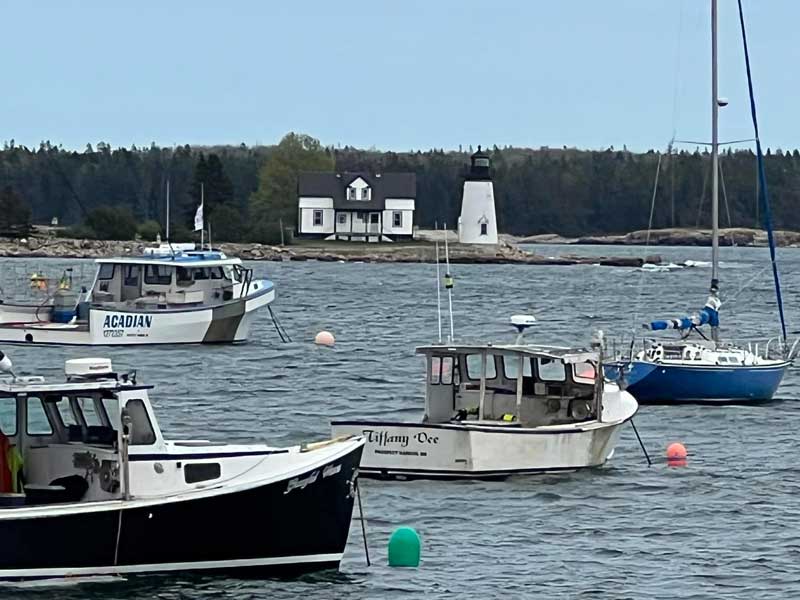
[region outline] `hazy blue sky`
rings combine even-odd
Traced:
[[[709,139],[709,0],[363,0],[235,0],[39,1],[0,0],[1,35],[0,138],[32,146],[44,139],[78,149],[101,140],[124,146],[150,144],[274,143],[289,130],[310,133],[325,143],[398,150],[484,144],[597,148],[627,145],[630,149],[664,148],[676,127],[679,138]],[[800,147],[799,48],[800,4],[799,0],[744,0],[764,144],[773,147]],[[720,0],[720,93],[732,102],[721,117],[721,136],[728,139],[752,137],[735,0]]]

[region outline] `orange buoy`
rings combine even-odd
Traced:
[[[685,466],[687,461],[687,451],[684,445],[679,442],[673,442],[667,448],[667,461],[670,466]]]

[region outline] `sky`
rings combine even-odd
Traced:
[[[0,139],[34,147],[42,140],[76,150],[103,140],[113,146],[245,144],[274,144],[288,131],[308,133],[326,144],[399,151],[495,145],[499,146],[664,149],[671,138],[704,141],[710,140],[710,0],[229,0],[139,0],[130,3],[93,0],[0,0],[2,43],[0,61]],[[763,145],[773,148],[800,147],[799,44],[800,3],[796,0],[744,0]],[[720,95],[730,100],[720,117],[721,140],[752,138],[736,0],[719,0]]]

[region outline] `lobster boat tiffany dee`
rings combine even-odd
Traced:
[[[354,501],[357,471],[364,440],[356,437],[285,448],[263,445],[229,445],[200,441],[165,441],[147,395],[152,386],[138,384],[134,374],[116,375],[107,359],[80,359],[66,362],[66,381],[51,382],[39,377],[5,377],[0,380],[0,489],[0,581],[100,576],[185,570],[239,570],[283,574],[338,567],[348,538]],[[4,356],[0,368],[11,368]]]
[[[93,286],[79,293],[68,287],[56,290],[45,302],[27,305],[0,303],[0,342],[84,345],[130,345],[174,343],[212,343],[241,342],[247,339],[255,311],[271,303],[276,297],[272,281],[254,279],[252,270],[244,267],[240,259],[227,257],[222,251],[194,250],[194,244],[172,245],[147,249],[145,256],[99,259]]]
[[[616,385],[596,376],[600,359],[598,352],[559,347],[521,344],[521,332],[532,323],[532,319],[517,316],[511,322],[521,331],[517,343],[509,345],[478,345],[444,344],[419,347],[416,352],[425,356],[427,367],[425,413],[420,423],[385,420],[345,420],[332,422],[333,435],[363,435],[366,443],[360,471],[362,475],[383,478],[500,478],[511,475],[571,470],[602,465],[612,456],[623,424],[634,416],[638,408],[636,400]]]

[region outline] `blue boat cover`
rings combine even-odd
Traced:
[[[683,330],[708,324],[714,327],[719,326],[719,308],[721,303],[718,297],[711,295],[708,299],[705,306],[700,311],[689,316],[665,320],[656,320],[644,325],[645,328],[651,330],[657,330],[676,329]]]

